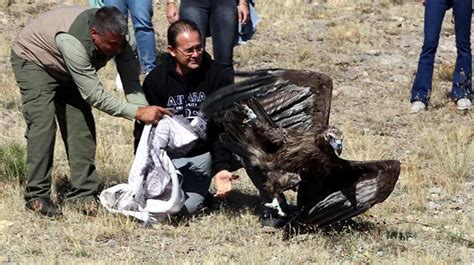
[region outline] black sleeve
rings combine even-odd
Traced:
[[[220,134],[224,133],[224,129],[221,124],[216,124],[211,119],[208,123],[208,135],[211,146],[211,154],[212,160],[213,176],[217,173],[222,170],[226,170],[233,171],[231,166],[231,162],[233,158],[232,152],[224,146],[224,144],[220,141],[219,136]],[[214,77],[213,91],[217,90],[222,87],[232,84],[233,82],[232,78],[227,74],[223,71],[216,71],[217,74]]]
[[[134,154],[135,156],[138,147],[139,141],[140,143],[141,135],[142,133],[145,125],[136,121],[134,123],[133,137],[134,135]]]
[[[149,104],[152,105],[163,106],[166,102],[162,102],[166,92],[166,78],[163,72],[167,71],[161,67],[156,67],[148,74],[144,80],[142,87],[146,98]]]
[[[217,124],[211,121],[208,124],[208,133],[209,141],[211,145],[210,151],[212,160],[212,177],[217,173],[222,170],[227,170],[232,171],[231,166],[232,154],[224,145],[220,140],[219,136],[223,131],[221,124]]]

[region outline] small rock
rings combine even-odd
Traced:
[[[381,51],[375,50],[370,50],[366,52],[368,55],[375,56],[379,56],[381,53]]]
[[[428,201],[428,208],[433,209],[437,209],[441,206],[440,205],[434,202],[430,201],[429,203]]]
[[[321,32],[325,30],[327,22],[326,24],[326,22],[321,20],[316,20],[318,21],[313,21],[311,28],[313,32]]]
[[[358,62],[362,62],[366,61],[371,57],[368,54],[364,53],[360,54],[354,56],[354,61],[358,63]]]
[[[113,247],[117,245],[117,241],[113,239],[109,240],[107,242],[108,245]]]
[[[394,76],[390,76],[388,80],[391,82],[403,83],[407,83],[409,81],[408,77],[407,77],[404,75],[392,75]]]
[[[432,187],[434,188],[430,188],[429,191],[430,194],[440,194],[441,192],[441,188],[439,187]]]
[[[397,22],[401,22],[405,21],[405,18],[401,17],[393,16],[389,18],[391,19],[389,20]]]

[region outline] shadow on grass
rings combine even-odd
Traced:
[[[209,210],[213,212],[218,211],[223,211],[232,216],[240,216],[244,212],[251,212],[258,215],[259,208],[260,202],[259,204],[259,199],[257,195],[253,194],[246,193],[239,190],[233,190],[226,199],[212,198],[212,201],[209,206]]]
[[[288,240],[295,236],[303,234],[320,234],[328,237],[341,236],[354,233],[362,233],[373,232],[380,233],[381,226],[375,222],[364,220],[360,220],[358,217],[353,219],[349,219],[342,221],[323,227],[319,227],[316,225],[309,225],[302,223],[298,221],[293,221],[289,223],[284,227],[283,234],[283,239]]]
[[[238,217],[243,213],[250,212],[254,214],[258,214],[259,204],[259,199],[257,195],[253,194],[246,193],[238,190],[234,190],[227,198],[223,199],[213,197],[209,192],[209,196],[205,200],[204,205],[204,209],[196,215],[192,216],[187,216],[180,213],[170,216],[163,221],[169,225],[176,226],[186,226],[196,218],[199,218],[203,216],[208,215],[211,213],[224,213],[229,216]]]

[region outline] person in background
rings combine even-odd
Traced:
[[[213,45],[213,55],[216,62],[222,65],[226,71],[233,79],[234,75],[233,58],[233,51],[237,34],[238,27],[238,23],[245,24],[249,21],[249,8],[247,0],[239,0],[236,8],[236,0],[181,0],[179,10],[174,0],[167,0],[167,18],[170,23],[176,21],[178,18],[183,19],[188,19],[196,23],[201,33],[201,42],[205,47],[206,36],[211,36]]]
[[[94,118],[92,113],[91,106],[113,116],[135,119],[144,123],[156,122],[164,114],[169,114],[168,110],[155,106],[148,106],[139,82],[139,63],[132,48],[126,38],[128,31],[126,19],[116,7],[105,7],[98,9],[85,9],[81,7],[64,7],[41,14],[24,27],[12,44],[11,60],[13,71],[21,92],[22,111],[27,127],[26,133],[27,143],[27,161],[28,167],[25,194],[26,208],[43,215],[51,217],[63,215],[61,209],[51,201],[51,174],[54,152],[56,129],[58,123],[65,146],[70,168],[71,189],[65,194],[65,200],[79,206],[87,214],[93,214],[97,206],[95,198],[100,188],[100,179],[95,166],[96,135]],[[105,91],[97,75],[97,71],[104,66],[115,56],[118,71],[124,80],[125,94],[128,102],[113,97]]]
[[[116,6],[127,18],[129,12],[130,14],[135,35],[142,71],[146,76],[155,66],[156,51],[155,46],[155,33],[152,22],[153,10],[153,0],[103,0],[104,6]]]
[[[472,62],[470,36],[471,29],[472,7],[472,0],[419,0],[425,7],[424,30],[424,41],[420,57],[416,77],[411,92],[411,112],[414,113],[425,111],[429,101],[429,98],[432,87],[434,60],[439,41],[440,33],[444,15],[449,8],[453,9],[455,29],[457,53],[457,58],[452,80],[452,89],[449,97],[456,103],[459,110],[465,110],[471,108],[472,104]]]

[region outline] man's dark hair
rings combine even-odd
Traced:
[[[113,34],[118,34],[124,36],[128,34],[128,29],[126,17],[122,14],[118,8],[111,6],[106,6],[98,9],[90,26],[90,27],[94,27],[99,34],[105,34],[109,32]]]
[[[168,29],[167,34],[168,45],[172,47],[176,47],[176,39],[179,34],[183,32],[198,32],[199,36],[201,36],[201,32],[199,30],[198,26],[193,21],[185,19],[181,19],[181,20],[176,21],[170,25]]]

